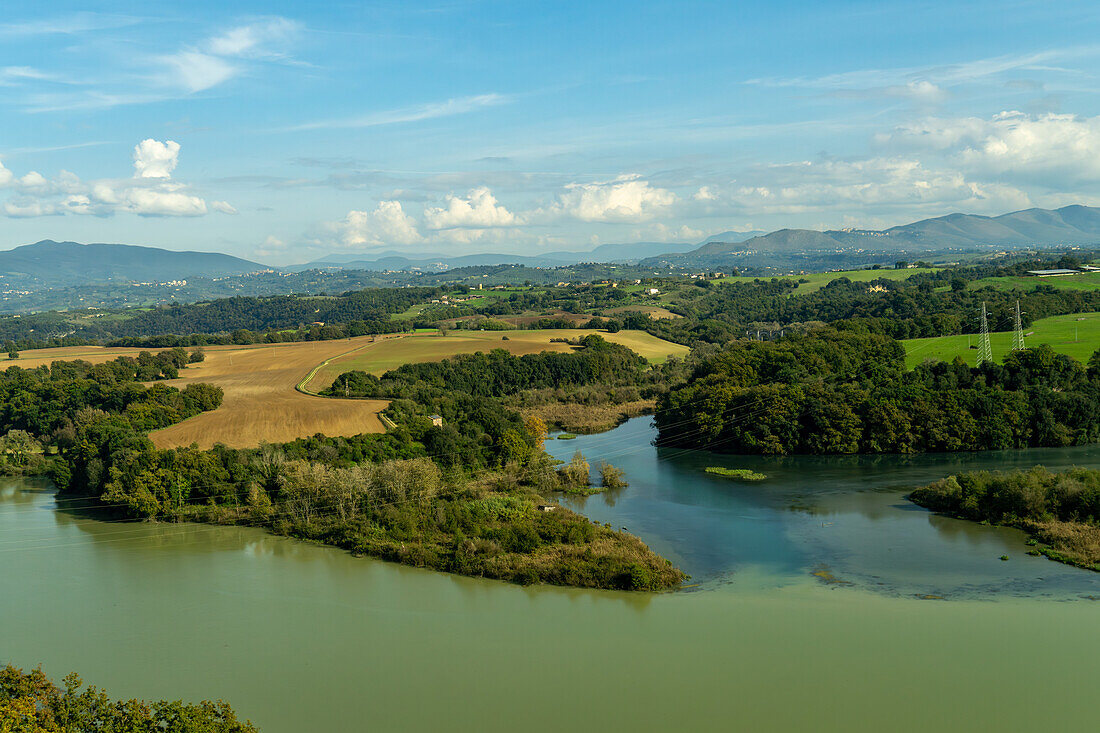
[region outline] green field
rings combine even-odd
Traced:
[[[1047,318],[1036,321],[1025,332],[1034,334],[1025,338],[1025,346],[1048,344],[1057,352],[1067,354],[1085,363],[1100,346],[1100,313],[1094,312]],[[978,348],[979,335],[957,335],[933,338],[904,340],[907,367],[911,368],[927,359],[950,361],[959,355],[969,364],[974,365],[978,354]],[[1009,331],[991,333],[991,349],[994,360],[1000,362],[1011,349],[1013,333]]]
[[[1054,277],[1015,276],[997,277],[991,277],[973,281],[969,285],[970,290],[986,286],[991,286],[998,290],[1034,290],[1039,284],[1052,286],[1059,289],[1085,290],[1090,291],[1100,289],[1100,272]]]
[[[935,268],[910,268],[901,270],[889,269],[865,269],[796,275],[776,276],[780,279],[807,280],[794,291],[794,295],[802,295],[814,292],[822,288],[831,281],[844,277],[856,282],[867,282],[878,279],[902,280],[919,273],[935,272]],[[758,279],[763,280],[769,280],[772,278],[758,278],[746,276],[729,276],[717,280],[717,282],[751,282]]]

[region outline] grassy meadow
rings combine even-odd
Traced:
[[[878,279],[903,280],[915,274],[936,271],[932,268],[910,268],[901,270],[889,269],[881,269],[877,270],[865,269],[796,275],[775,276],[784,280],[796,280],[804,279],[809,281],[801,284],[794,292],[795,295],[804,295],[819,290],[831,281],[846,277],[854,282],[867,282]],[[770,277],[759,278],[746,276],[728,276],[717,280],[717,282],[751,282],[758,279],[770,281]]]
[[[1032,336],[1025,336],[1025,347],[1047,343],[1057,352],[1067,354],[1085,363],[1100,346],[1100,314],[1095,312],[1052,317],[1036,321],[1024,331]],[[906,364],[911,368],[927,359],[950,361],[959,355],[971,366],[976,362],[978,351],[979,339],[978,335],[957,335],[934,338],[903,340],[906,351]],[[1011,351],[1013,332],[1009,330],[991,333],[991,349],[994,360],[999,362]]]
[[[970,282],[968,288],[973,289],[989,286],[1001,291],[1014,290],[1021,290],[1028,291],[1033,290],[1040,285],[1048,285],[1060,289],[1090,291],[1100,289],[1100,272],[1075,275],[1048,277],[1021,276],[989,277]]]

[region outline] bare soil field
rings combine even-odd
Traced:
[[[568,352],[572,347],[564,343],[551,343],[551,339],[573,339],[596,333],[610,341],[624,345],[654,363],[662,362],[670,356],[684,356],[689,348],[662,340],[642,331],[622,331],[613,334],[583,329],[548,329],[544,330],[493,332],[462,331],[441,336],[436,333],[426,333],[381,340],[348,354],[333,359],[316,370],[304,387],[310,391],[317,392],[327,388],[339,374],[356,369],[378,375],[406,363],[440,360],[457,354],[481,352],[502,348],[516,355],[546,351]]]

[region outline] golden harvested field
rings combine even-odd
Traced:
[[[370,336],[355,339],[268,345],[207,348],[205,361],[180,372],[182,378],[168,382],[182,388],[189,382],[206,382],[222,387],[226,395],[220,408],[152,433],[150,437],[159,448],[195,444],[205,449],[218,442],[233,447],[254,447],[263,441],[277,443],[321,433],[331,436],[348,436],[385,431],[378,414],[389,402],[378,400],[346,400],[313,396],[297,391],[296,386],[318,363],[370,343]]]
[[[624,345],[653,363],[661,363],[670,356],[684,357],[689,348],[662,340],[642,331],[621,331],[615,334],[584,329],[548,329],[544,330],[494,332],[452,332],[443,337],[433,332],[382,340],[341,357],[333,359],[320,367],[305,386],[311,391],[319,391],[328,387],[339,374],[353,370],[360,370],[380,375],[386,371],[407,363],[440,360],[453,355],[503,348],[516,355],[546,351],[568,352],[571,348],[568,344],[549,342],[555,338],[575,339],[595,332],[610,341]]]
[[[181,378],[167,382],[181,388],[192,382],[206,382],[223,387],[225,397],[221,407],[151,434],[154,444],[163,448],[197,443],[206,449],[217,442],[233,447],[254,447],[262,441],[284,442],[319,433],[336,436],[348,436],[385,430],[377,414],[386,406],[387,401],[343,400],[313,396],[296,391],[295,387],[318,363],[369,344],[370,336],[347,340],[246,346],[211,346],[205,348],[206,360],[180,371]],[[10,365],[32,368],[56,361],[81,359],[96,363],[124,356],[136,356],[143,348],[107,348],[90,346],[24,351],[18,360],[0,364],[0,369]]]

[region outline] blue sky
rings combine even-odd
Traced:
[[[308,2],[8,2],[0,26],[0,249],[48,238],[223,251],[276,264],[307,261],[325,254],[535,252],[635,241],[696,241],[719,231],[802,227],[880,227],[956,211],[994,214],[1027,207],[1100,202],[1100,112],[1097,101],[1100,16],[1093,3],[673,2]]]

